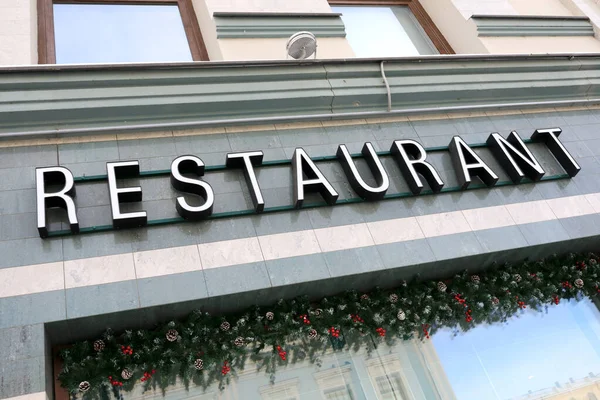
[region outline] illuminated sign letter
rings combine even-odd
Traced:
[[[471,148],[458,136],[454,136],[450,143],[449,149],[453,164],[456,171],[457,179],[461,189],[466,189],[472,182],[471,176],[476,176],[488,186],[494,186],[499,178]]]
[[[195,194],[201,197],[206,201],[200,206],[193,206],[189,205],[183,196],[177,197],[176,202],[176,208],[179,215],[185,219],[196,220],[206,218],[212,214],[214,202],[214,193],[210,184],[201,180],[187,177],[182,174],[187,173],[193,173],[203,177],[205,170],[205,166],[202,160],[196,156],[188,155],[176,158],[171,165],[171,183],[172,187],[179,191]]]
[[[413,194],[418,194],[422,191],[423,187],[419,174],[425,178],[433,192],[437,193],[441,190],[444,184],[435,169],[430,163],[426,162],[426,150],[416,141],[407,139],[395,141],[392,145],[390,150],[398,165]]]
[[[48,237],[48,232],[46,224],[46,208],[62,208],[66,210],[70,226],[71,233],[79,233],[79,224],[77,218],[75,205],[73,199],[75,192],[74,179],[72,173],[66,168],[57,166],[57,167],[36,168],[36,187],[37,209],[37,226],[40,237],[44,238]],[[46,185],[62,185],[61,189],[57,191],[48,193],[46,190]]]
[[[263,211],[265,204],[253,166],[259,166],[262,164],[263,156],[263,151],[253,151],[251,152],[229,153],[226,157],[226,166],[233,168],[243,168],[245,178],[250,191],[251,196],[256,212],[259,213]]]
[[[120,202],[137,202],[142,200],[142,189],[138,186],[134,187],[120,188],[117,187],[117,179],[122,179],[131,178],[139,176],[139,161],[126,161],[124,162],[113,162],[107,163],[107,167],[108,183],[113,223],[113,227],[117,229],[143,226],[147,224],[147,215],[145,211],[122,213],[120,207]]]
[[[541,179],[545,173],[541,166],[519,136],[517,132],[512,131],[505,140],[499,133],[492,133],[488,138],[486,143],[503,168],[511,178],[513,182],[518,183],[526,176],[533,181],[537,181]]]
[[[570,154],[559,140],[558,137],[562,131],[560,128],[552,128],[548,129],[537,129],[530,138],[536,140],[541,139],[546,145],[570,177],[575,177],[581,168]]]
[[[292,159],[293,179],[294,183],[293,192],[294,203],[296,208],[300,208],[304,202],[305,196],[305,192],[319,192],[329,205],[335,204],[339,196],[332,186],[324,176],[305,151],[301,148],[296,148]]]
[[[382,164],[371,143],[368,142],[363,145],[362,153],[377,183],[377,187],[370,186],[364,181],[352,159],[348,150],[344,144],[339,145],[338,149],[336,154],[352,187],[357,194],[361,197],[368,200],[379,200],[384,197],[389,187],[389,178]]]

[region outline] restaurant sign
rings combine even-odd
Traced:
[[[79,233],[79,226],[75,201],[75,180],[70,170],[61,166],[36,168],[37,224],[40,237],[45,238],[49,236],[46,214],[48,208],[62,208],[66,210],[71,232]],[[176,158],[171,164],[170,177],[171,185],[176,191],[199,196],[203,200],[201,205],[190,205],[182,195],[176,199],[176,210],[181,217],[187,220],[202,220],[211,216],[215,200],[212,186],[201,178],[205,172],[205,165],[199,157],[192,155],[184,155]],[[138,202],[142,200],[142,190],[140,186],[119,187],[117,180],[140,176],[139,160],[107,162],[107,177],[113,227],[117,229],[144,226],[148,221],[146,211],[126,212],[121,211],[121,203]],[[501,166],[514,183],[519,183],[525,177],[538,182],[546,173],[517,132],[513,131],[505,138],[497,133],[490,134],[486,143]],[[424,187],[423,179],[435,194],[445,186],[434,166],[427,161],[427,153],[421,144],[414,140],[394,140],[390,150],[413,194],[420,194]],[[375,180],[376,185],[367,184],[359,172],[345,144],[339,144],[336,155],[354,191],[365,200],[374,201],[383,199],[390,185],[390,180],[372,144],[367,142],[362,149],[362,154]],[[315,163],[302,148],[295,148],[291,162],[293,177],[293,200],[295,208],[302,208],[306,193],[318,192],[330,206],[337,203],[339,195]],[[460,188],[466,190],[476,177],[489,187],[495,186],[499,178],[460,136],[454,136],[448,147]],[[264,211],[265,203],[255,171],[263,163],[263,151],[257,151],[230,153],[226,155],[226,167],[239,169],[243,171],[256,214]],[[575,176],[581,168],[559,140],[560,128],[536,129],[531,137],[533,141],[544,143],[570,177]]]

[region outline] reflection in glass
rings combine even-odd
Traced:
[[[525,312],[518,318],[513,318],[506,325],[479,326],[465,333],[460,333],[456,336],[449,330],[440,331],[432,338],[437,354],[458,400],[475,400],[488,399],[492,400],[577,399],[591,399],[600,396],[600,313],[592,302],[586,299],[579,302],[563,301],[557,306],[550,307],[547,314],[531,311]]]
[[[388,7],[342,6],[340,7],[332,7],[332,12],[341,13],[348,40],[357,58],[368,58],[415,56],[422,54],[435,54],[436,50],[410,11],[407,7]]]
[[[158,62],[179,61],[191,61],[192,57],[179,10],[177,5],[136,5],[86,4],[54,4],[54,17],[56,57],[57,64],[74,63]]]
[[[440,363],[438,359],[433,359],[435,352],[430,341],[400,341],[391,347],[382,345],[369,353],[363,349],[358,352],[348,351],[332,351],[330,346],[320,357],[321,367],[307,361],[278,367],[274,384],[269,383],[269,377],[264,370],[257,371],[255,363],[247,362],[245,370],[238,371],[238,375],[223,391],[219,390],[216,384],[204,390],[200,387],[192,386],[187,393],[181,383],[168,387],[164,399],[160,390],[143,393],[141,384],[137,386],[132,393],[123,393],[124,400],[177,400],[182,399],[207,400],[228,399],[251,400],[458,400],[454,396],[443,371],[438,371],[429,367],[426,362]]]

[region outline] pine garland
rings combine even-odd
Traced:
[[[191,383],[205,387],[217,382],[222,389],[239,370],[243,370],[246,360],[251,359],[273,379],[277,367],[305,360],[319,364],[321,355],[331,347],[335,349],[372,350],[381,342],[392,346],[397,339],[408,340],[416,336],[426,340],[439,328],[446,327],[467,330],[476,324],[504,322],[526,308],[541,311],[566,299],[578,299],[597,296],[600,292],[600,262],[595,254],[571,255],[532,262],[493,268],[480,275],[472,275],[466,271],[446,281],[403,282],[401,286],[391,290],[376,289],[369,293],[350,291],[312,303],[304,297],[278,302],[271,307],[253,307],[241,313],[215,317],[201,311],[195,311],[183,321],[173,321],[153,330],[128,330],[118,336],[109,329],[100,340],[77,343],[61,352],[64,363],[59,379],[63,387],[85,399],[106,399],[111,388],[118,399],[119,390],[131,390],[141,382],[148,388],[166,388],[180,378],[187,389]]]

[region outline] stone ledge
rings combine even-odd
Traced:
[[[213,17],[216,25],[218,39],[255,38],[286,38],[300,31],[309,31],[318,37],[346,37],[344,24],[339,14],[335,13],[328,14],[318,13],[229,13],[214,13]]]
[[[588,17],[556,17],[534,16],[510,16],[474,15],[470,18],[477,24],[478,36],[506,37],[523,36],[594,36],[594,29]]]

